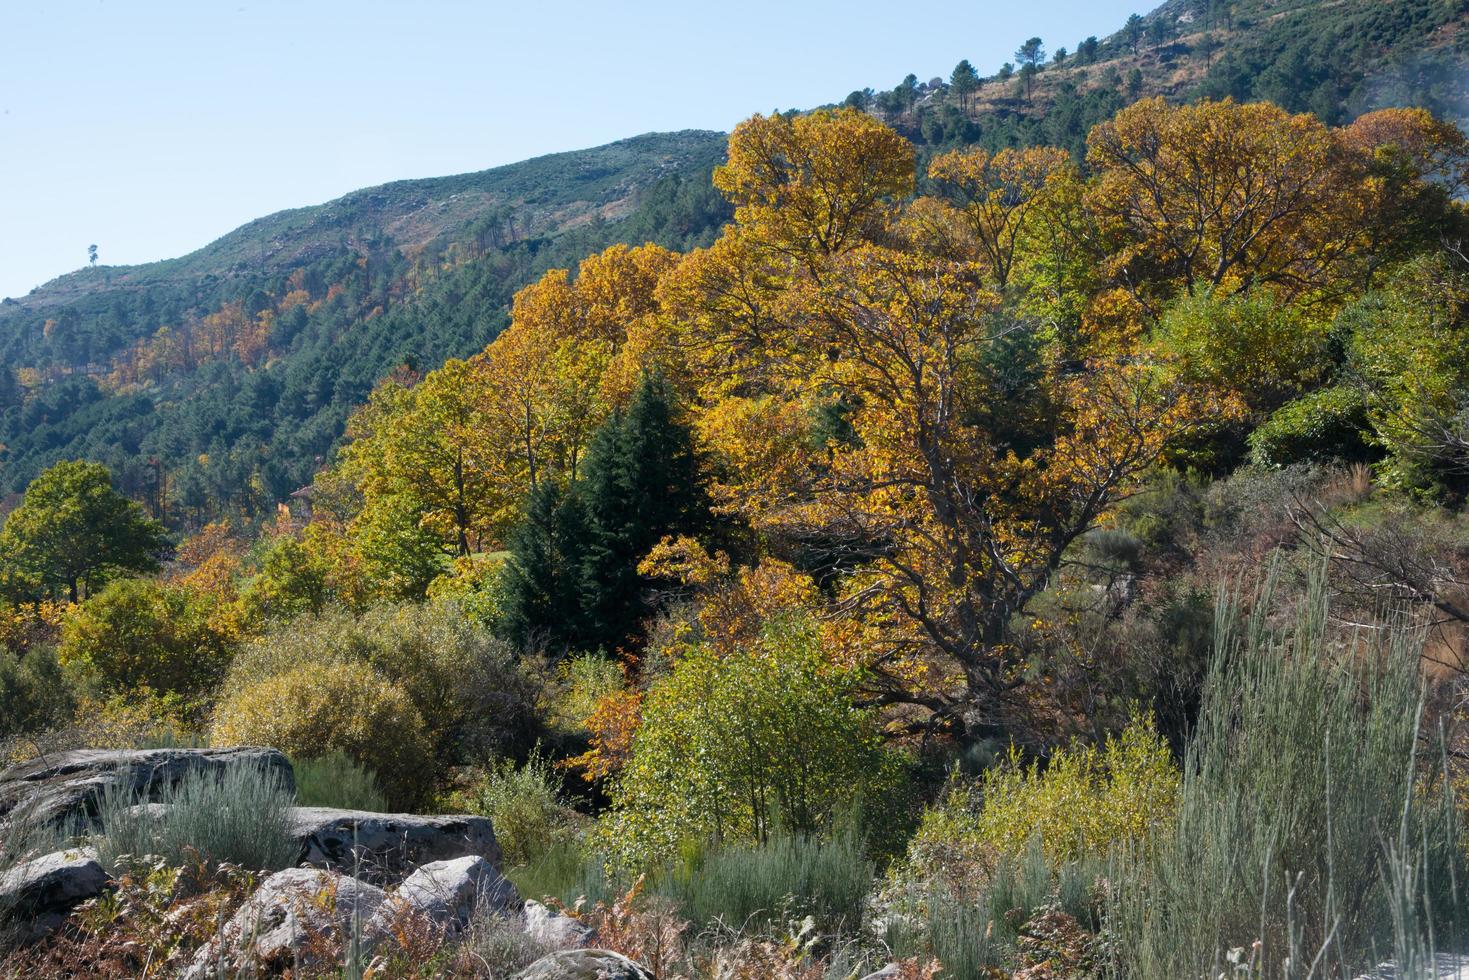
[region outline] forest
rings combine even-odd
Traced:
[[[1389,958],[1407,975],[1464,943],[1464,675],[1469,623],[1469,252],[1469,137],[1424,109],[1381,109],[1340,125],[1266,102],[1148,97],[1093,125],[1080,155],[1057,145],[920,147],[873,114],[852,106],[749,118],[735,129],[707,187],[659,191],[689,231],[684,241],[605,246],[589,231],[579,261],[528,265],[504,326],[477,350],[364,377],[339,450],[300,430],[324,461],[295,494],[282,477],[139,504],[101,462],[70,459],[40,469],[0,529],[0,735],[17,761],[78,748],[272,746],[296,766],[296,800],[376,811],[478,814],[492,819],[508,880],[659,977],[929,977],[1352,977]],[[274,868],[219,831],[215,849],[152,838],[163,863],[139,866],[121,840],[98,844],[121,884],[44,943],[15,948],[0,968],[30,975],[133,975],[190,957],[249,893],[241,872]],[[374,263],[287,276],[299,298],[230,301],[175,348],[154,336],[125,369],[146,372],[150,357],[195,357],[217,391],[278,332],[309,337],[330,303],[373,303]],[[460,935],[399,930],[372,958],[372,976],[512,976],[540,953],[489,919]],[[295,975],[362,976],[348,945]],[[451,317],[472,265],[428,286]],[[257,496],[255,520],[210,505],[220,493]],[[376,318],[395,341],[410,320],[389,308]],[[160,518],[193,507],[183,534]],[[487,340],[468,322],[456,345]]]

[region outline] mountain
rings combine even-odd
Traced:
[[[1043,39],[1036,73],[1027,80],[1016,68],[978,79],[977,89],[961,98],[950,86],[952,66],[927,66],[941,71],[927,83],[913,75],[890,91],[860,90],[849,95],[846,103],[868,107],[922,146],[943,147],[976,143],[997,146],[1043,142],[1082,153],[1089,128],[1136,98],[1157,95],[1180,101],[1204,97],[1272,101],[1292,111],[1309,111],[1336,125],[1367,111],[1388,105],[1419,105],[1459,122],[1469,119],[1469,7],[1460,0],[1169,0],[1145,16],[1137,15],[1107,38]]]
[[[17,492],[47,464],[61,458],[90,457],[109,464],[122,487],[171,519],[192,522],[227,513],[260,513],[306,482],[339,441],[349,414],[390,371],[420,371],[479,350],[502,328],[513,291],[548,268],[573,266],[582,256],[616,242],[654,241],[681,250],[708,242],[730,212],[708,180],[725,147],[721,133],[660,133],[471,174],[392,183],[256,220],[187,256],[146,265],[81,269],[0,305],[0,494]],[[1381,104],[1421,104],[1459,120],[1469,114],[1469,8],[1460,0],[1170,0],[1105,39],[1083,39],[1060,58],[1037,45],[1034,68],[975,79],[974,91],[959,94],[947,69],[927,83],[912,75],[891,91],[854,91],[845,101],[881,116],[928,153],[953,146],[1052,143],[1082,155],[1088,130],[1138,96],[1262,98],[1339,123]]]
[[[150,500],[157,511],[202,518],[226,510],[258,511],[303,484],[340,437],[347,415],[390,370],[427,368],[482,349],[502,327],[513,291],[540,273],[618,241],[655,241],[680,249],[706,242],[729,215],[727,206],[710,185],[710,173],[725,152],[723,134],[689,131],[642,136],[589,150],[559,154],[472,174],[392,183],[257,220],[182,258],[143,265],[81,269],[0,306],[0,492],[17,492],[43,467],[59,458],[86,457],[107,462],[125,490]]]

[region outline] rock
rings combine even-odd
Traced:
[[[518,975],[519,980],[654,980],[654,975],[644,967],[618,953],[600,949],[574,949],[552,953],[536,961]]]
[[[76,905],[102,893],[110,883],[109,876],[97,861],[95,852],[89,848],[79,848],[48,854],[19,864],[0,874],[0,911],[12,919],[18,940],[27,942],[42,938],[60,925]]]
[[[391,880],[404,871],[423,864],[465,857],[480,857],[497,866],[502,857],[489,819],[477,816],[388,814],[314,807],[296,807],[291,809],[292,835],[301,843],[300,863],[339,870],[375,880]]]
[[[862,978],[862,980],[893,980],[899,976],[899,966],[895,963],[887,965],[876,971]]]
[[[198,950],[189,968],[181,975],[188,980],[203,980],[219,976],[271,974],[320,962],[339,960],[342,949],[353,942],[355,920],[359,953],[365,958],[384,936],[385,917],[380,914],[387,896],[380,888],[333,872],[314,868],[292,868],[268,876],[213,939]]]
[[[156,800],[167,789],[194,771],[223,772],[226,768],[242,765],[262,767],[278,775],[288,790],[294,791],[293,771],[284,755],[273,749],[253,747],[221,749],[77,750],[49,755],[9,767],[0,773],[0,829],[20,818],[54,826],[78,827],[95,824],[100,797],[111,787],[124,787],[141,799]]]
[[[476,913],[499,913],[518,908],[522,902],[515,886],[482,857],[471,856],[435,862],[421,866],[406,878],[393,894],[394,899],[454,933],[465,926]]]
[[[540,902],[526,900],[523,912],[526,934],[540,945],[552,950],[564,950],[588,946],[596,941],[597,933],[594,928],[566,915],[553,912]]]

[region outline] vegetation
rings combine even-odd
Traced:
[[[99,804],[99,815],[107,833],[98,843],[99,860],[109,869],[120,870],[131,860],[155,857],[164,859],[168,867],[232,864],[251,870],[277,870],[292,865],[300,847],[291,837],[287,808],[293,799],[277,773],[245,766],[231,766],[218,773],[195,771],[161,791],[153,804],[129,791],[107,792]]]
[[[301,802],[475,811],[492,817],[515,882],[599,929],[599,940],[667,976],[859,976],[897,956],[903,976],[1354,976],[1391,954],[1405,971],[1460,940],[1465,663],[1469,663],[1469,377],[1465,373],[1469,137],[1423,109],[1373,109],[1377,83],[1313,62],[1316,40],[1361,28],[1388,54],[1455,22],[1444,5],[1405,3],[1392,26],[1362,3],[1270,5],[1241,3],[1174,3],[1070,54],[1034,37],[1002,80],[962,64],[944,79],[852,93],[844,107],[749,118],[728,139],[652,138],[585,158],[607,165],[552,193],[544,165],[382,193],[341,204],[356,246],[324,241],[320,212],[278,216],[172,268],[232,270],[190,296],[165,269],[129,270],[117,317],[99,310],[107,291],[63,282],[9,311],[0,400],[7,478],[32,486],[1,532],[0,695],[7,752],[171,739],[274,744],[299,762]],[[227,787],[187,785],[168,811],[115,809],[108,852],[164,855],[129,872],[105,926],[86,916],[35,955],[79,959],[116,934],[138,952],[203,941],[148,899],[183,867],[219,912],[245,891],[229,864],[270,867],[226,801],[210,824],[199,801]],[[493,920],[402,959],[404,973],[472,974],[478,957],[516,971],[537,951]],[[1247,96],[1301,67],[1275,102],[1171,98],[1215,84],[1253,50],[1261,57]],[[409,192],[465,194],[408,239],[368,234]],[[576,216],[623,212],[621,221],[523,227],[479,194]],[[52,462],[81,441],[115,444],[121,496],[102,466]],[[257,231],[321,249],[287,265],[244,249]],[[653,175],[642,151],[664,153],[671,172]]]

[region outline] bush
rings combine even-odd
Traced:
[[[452,812],[466,812],[488,816],[493,822],[496,838],[502,849],[508,866],[521,867],[537,863],[552,849],[575,839],[574,812],[563,803],[564,782],[552,764],[534,752],[525,765],[518,768],[508,760],[499,760],[469,785],[450,794],[443,803],[443,808]]]
[[[173,693],[197,697],[210,691],[220,682],[234,652],[234,639],[213,621],[208,602],[187,589],[151,580],[123,579],[115,581],[73,611],[63,623],[59,657],[63,665],[95,680],[107,693],[129,693],[143,687],[160,694]]]
[[[272,676],[236,691],[217,708],[210,739],[214,745],[270,745],[295,758],[335,751],[342,752],[375,773],[391,805],[405,807],[424,799],[433,769],[432,746],[422,718],[405,691],[363,664],[307,662],[291,671]]]
[[[174,867],[191,866],[200,860],[213,867],[226,862],[251,870],[273,871],[294,865],[300,848],[291,835],[289,812],[292,798],[279,773],[258,767],[231,766],[218,773],[192,771],[157,797],[158,806],[142,806],[148,796],[127,789],[105,792],[98,806],[104,836],[97,842],[100,863],[117,873],[126,857],[158,856]]]
[[[1328,367],[1327,325],[1306,319],[1300,311],[1280,303],[1263,291],[1247,295],[1237,294],[1222,298],[1203,292],[1180,298],[1166,311],[1159,332],[1160,345],[1177,358],[1184,378],[1235,394],[1253,413],[1269,412],[1317,381]]]
[[[1017,965],[1019,939],[1034,915],[1044,910],[1065,913],[1089,929],[1099,927],[1093,892],[1104,868],[1094,860],[1065,864],[1054,870],[1037,843],[1021,854],[1002,857],[979,890],[955,889],[936,883],[929,886],[916,906],[900,909],[889,920],[886,941],[898,957],[937,958],[943,966],[943,976],[955,980],[983,980],[1006,975]],[[1065,975],[1094,976],[1088,971]],[[1046,971],[1042,976],[1061,975]]]
[[[0,739],[42,731],[62,724],[69,720],[75,707],[76,696],[62,670],[54,652],[45,648],[33,648],[20,656],[0,647],[0,707]]]
[[[1369,442],[1370,436],[1366,398],[1359,389],[1352,387],[1331,387],[1312,392],[1281,407],[1250,435],[1251,461],[1260,466],[1281,467],[1299,463],[1339,460],[1352,462],[1369,461],[1379,454]]]
[[[812,916],[821,935],[851,934],[860,930],[864,905],[876,872],[856,834],[847,830],[826,841],[805,835],[773,834],[765,844],[719,848],[688,861],[659,880],[655,890],[674,901],[684,916],[698,926],[718,922],[735,929],[766,930],[780,923]]]
[[[612,851],[629,866],[654,866],[687,841],[760,842],[778,828],[797,835],[823,832],[837,813],[888,795],[899,781],[895,765],[879,744],[874,716],[853,706],[854,675],[827,662],[808,623],[789,621],[773,624],[755,648],[722,656],[706,648],[694,649],[648,692],[630,761],[613,782],[614,809],[603,829]]]
[[[381,812],[387,809],[387,801],[373,773],[342,751],[336,750],[320,755],[292,760],[296,785],[296,804],[302,806],[316,806]]]
[[[339,609],[297,619],[246,645],[236,658],[225,681],[225,696],[306,665],[342,665],[377,674],[400,689],[424,721],[435,761],[441,765],[474,760],[528,746],[534,726],[535,688],[514,658],[511,650],[464,616],[452,602],[416,604],[386,604],[355,614]]]
[[[1166,743],[1154,730],[1150,721],[1135,720],[1116,738],[1108,740],[1101,748],[1080,744],[1058,751],[1043,770],[1038,763],[1025,766],[1013,749],[1007,761],[987,771],[978,783],[954,780],[941,803],[926,813],[911,846],[905,875],[920,881],[976,882],[986,880],[1001,860],[1018,858],[1035,846],[1054,867],[1086,857],[1105,857],[1116,848],[1146,846],[1163,827],[1170,826],[1175,813],[1179,776]]]
[[[1216,653],[1206,685],[1200,721],[1185,763],[1178,814],[1168,835],[1114,878],[1108,928],[1116,935],[1123,975],[1145,980],[1219,974],[1231,949],[1249,950],[1251,976],[1352,976],[1396,946],[1399,952],[1446,931],[1441,916],[1457,906],[1449,890],[1464,876],[1450,793],[1430,791],[1415,758],[1419,737],[1422,635],[1389,627],[1356,637],[1344,653],[1330,634],[1324,575],[1316,575],[1291,629],[1271,627],[1272,585],[1268,582],[1245,620],[1236,601],[1221,603],[1216,630]]]

